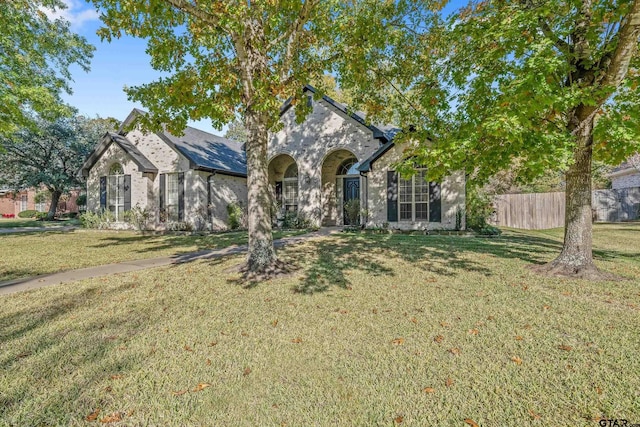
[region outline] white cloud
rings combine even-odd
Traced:
[[[73,28],[80,28],[85,23],[90,21],[99,20],[99,13],[94,8],[86,8],[84,1],[74,0],[61,0],[67,6],[66,9],[60,9],[54,10],[43,8],[42,11],[46,14],[48,18],[53,20],[61,18],[69,22]]]

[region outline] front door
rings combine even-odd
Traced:
[[[359,212],[360,210],[359,203],[356,210],[352,205],[352,216],[356,216],[357,218],[354,223],[350,220],[350,216],[347,207],[348,207],[347,202],[354,200],[359,201],[360,197],[359,195],[360,177],[347,177],[343,179],[343,211],[344,225],[357,225],[359,222]],[[354,213],[357,212],[357,215]]]

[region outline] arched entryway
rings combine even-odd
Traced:
[[[269,181],[275,197],[276,207],[277,213],[281,214],[298,211],[299,192],[298,173],[298,167],[296,162],[289,154],[280,154],[271,159],[269,163],[268,170]]]
[[[323,215],[322,220],[322,224],[327,226],[336,225],[357,225],[350,222],[349,215],[345,211],[345,207],[351,200],[360,201],[361,189],[361,180],[359,172],[357,169],[358,163],[358,159],[351,151],[344,149],[339,149],[328,154],[325,158],[322,165],[322,198],[323,204],[322,209]]]

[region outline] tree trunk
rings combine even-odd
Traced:
[[[576,136],[576,146],[574,150],[574,162],[566,173],[566,186],[565,195],[566,201],[564,242],[562,250],[558,257],[549,263],[535,268],[538,272],[555,275],[596,280],[612,279],[613,276],[600,272],[594,264],[592,254],[592,174],[593,118],[588,118],[582,125]]]
[[[47,212],[46,220],[50,221],[55,219],[54,218],[56,213],[59,200],[62,194],[63,193],[59,190],[50,190],[51,194],[51,201],[48,213]]]
[[[262,114],[249,108],[246,113],[245,121],[248,132],[248,141],[246,145],[247,170],[248,208],[248,253],[245,271],[252,274],[267,274],[274,270],[277,264],[277,258],[273,243],[271,220],[271,210],[268,177],[267,148],[268,132],[265,119]]]

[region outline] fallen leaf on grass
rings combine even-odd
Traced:
[[[95,421],[97,418],[101,410],[102,409],[98,408],[97,409],[86,417],[86,421]]]
[[[464,419],[464,422],[472,427],[479,427],[477,423],[473,420],[469,418],[465,418],[467,419]]]
[[[487,317],[487,320],[491,321],[495,319],[495,317],[491,315]]]
[[[395,345],[400,345],[404,344],[405,340],[404,338],[400,337],[390,341]]]
[[[247,376],[253,371],[248,367],[246,367],[243,372],[243,376]]]
[[[522,359],[516,356],[513,356],[511,359],[512,361],[518,365],[521,365],[523,363]]]
[[[440,335],[436,335],[438,336],[434,337],[434,341],[437,343],[442,343],[443,339],[444,341],[444,336]]]
[[[212,363],[210,359],[206,359],[206,365],[210,366]]]
[[[275,327],[278,325],[278,319],[276,319],[272,321],[271,324],[274,328]]]
[[[600,387],[596,387],[596,390],[597,394],[601,395],[603,392],[602,388]]]
[[[190,346],[186,345],[183,347],[185,351],[193,352],[193,350]]]
[[[541,418],[541,415],[536,413],[532,410],[529,409],[528,412],[531,418],[531,419],[536,420]]]
[[[440,322],[440,325],[443,327],[449,327],[450,325],[449,323],[445,322]]]
[[[572,347],[570,346],[564,345],[560,345],[559,344],[558,349],[566,351],[571,351],[572,349]]]
[[[188,390],[186,389],[182,390],[176,391],[172,391],[172,394],[176,396],[179,396],[184,394],[188,392]]]
[[[515,337],[515,340],[520,341],[524,340],[523,339],[523,337],[519,335]]]
[[[250,336],[249,335],[249,334],[245,332],[241,332],[241,336],[246,337]]]
[[[461,352],[459,348],[452,348],[448,350],[451,354],[456,355],[456,356],[460,354],[460,352]]]
[[[543,305],[543,310],[549,310],[551,307],[548,305]]]
[[[122,379],[123,377],[122,375],[118,374],[114,375],[111,375],[110,378],[111,380],[115,380]]]
[[[435,391],[435,389],[430,387],[427,387],[422,390],[426,393],[434,393]]]
[[[404,418],[403,416],[397,416],[394,420],[396,424],[399,424],[403,422]]]
[[[26,351],[28,352],[25,352],[21,353],[16,356],[17,359],[24,358],[29,356],[33,353]]]
[[[479,330],[475,328],[473,329],[468,330],[469,334],[473,335],[477,335],[479,334]]]
[[[218,344],[217,341],[213,341],[209,343],[209,346],[212,347],[217,345]]]
[[[303,341],[301,337],[297,337],[293,339],[290,341],[293,343],[302,343],[302,341]]]
[[[445,384],[447,387],[451,387],[454,383],[454,380],[450,377],[449,376],[445,382]]]
[[[122,420],[122,414],[119,412],[115,412],[105,417],[100,420],[101,423],[113,423],[118,422]]]
[[[412,323],[417,324],[417,319],[414,317],[413,316],[410,320]]]
[[[211,384],[207,383],[199,383],[193,390],[193,392],[198,392],[203,390],[211,386]]]

